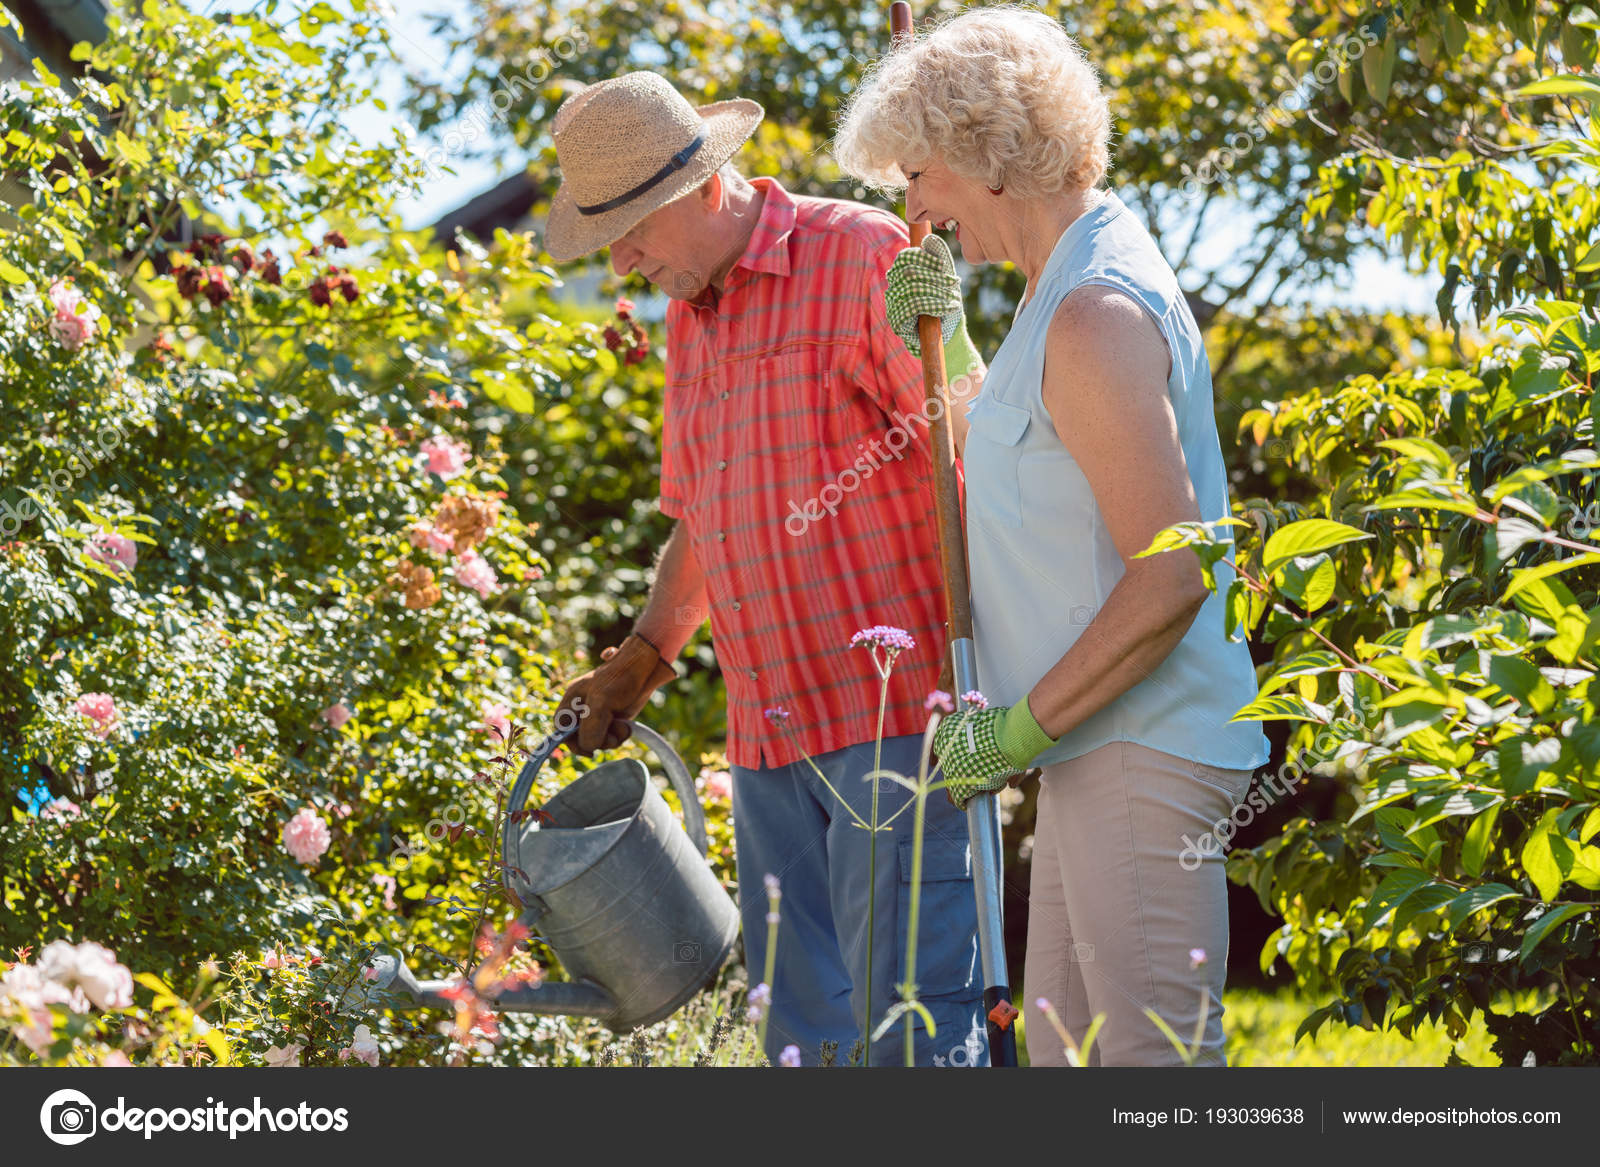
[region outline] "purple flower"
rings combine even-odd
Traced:
[[[762,1019],[766,1005],[770,1004],[771,992],[768,984],[762,983],[750,990],[748,997],[747,1020],[752,1023],[759,1023]]]
[[[987,709],[989,704],[984,695],[979,690],[971,690],[961,695],[961,700],[970,707],[977,709]]]
[[[773,874],[769,873],[764,876],[764,885],[769,897],[777,897],[781,894],[779,878]]]
[[[1196,947],[1189,950],[1189,956],[1191,963],[1191,970],[1196,969],[1203,965],[1207,962],[1207,955],[1204,949]]]
[[[851,639],[850,646],[855,647],[865,644],[875,649],[881,648],[893,653],[915,649],[915,639],[903,629],[882,625],[878,625],[857,631]]]
[[[945,714],[954,713],[954,705],[952,697],[948,692],[936,689],[930,692],[924,702],[925,711],[932,712],[936,710]]]
[[[777,726],[787,719],[791,716],[790,712],[780,706],[776,706],[764,710],[764,717]]]
[[[801,1064],[801,1056],[797,1045],[792,1044],[785,1047],[780,1053],[779,1062],[782,1067],[791,1068],[798,1068]]]

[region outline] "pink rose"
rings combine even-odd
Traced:
[[[282,838],[285,849],[298,861],[304,864],[315,864],[331,845],[331,836],[326,822],[308,806],[297,812],[283,827]]]
[[[99,1009],[129,1008],[132,1003],[133,980],[130,971],[116,960],[112,951],[94,942],[85,942],[75,945],[65,940],[56,940],[45,946],[38,960],[39,976],[59,990],[71,989],[78,998],[76,1002],[69,1001],[69,1008],[84,1013],[89,1002]]]
[[[428,471],[447,480],[462,473],[465,468],[468,454],[468,448],[446,435],[440,434],[424,440],[418,448],[426,458]]]
[[[498,590],[498,578],[492,567],[474,550],[469,549],[460,556],[455,574],[458,581],[463,585],[477,592],[481,598],[486,598]]]
[[[510,732],[509,708],[502,704],[487,704],[483,710],[482,730],[501,742],[508,740]]]
[[[68,281],[59,279],[52,283],[49,295],[55,314],[70,314],[75,312],[82,299],[81,295]]]
[[[341,728],[353,715],[352,710],[342,700],[321,711],[320,716],[325,723],[332,728],[337,729]]]
[[[101,692],[92,692],[81,695],[74,705],[75,711],[95,723],[94,733],[103,739],[109,736],[116,727],[117,715],[115,700],[111,695]]]
[[[414,546],[432,551],[439,554],[447,554],[453,550],[454,543],[452,535],[441,530],[430,522],[414,526],[410,533],[410,541]]]
[[[101,1067],[131,1068],[132,1064],[126,1053],[120,1050],[115,1050],[108,1053],[102,1058],[100,1063]]]
[[[83,817],[81,808],[75,803],[63,797],[58,797],[45,805],[39,810],[40,817],[67,820]]]
[[[387,910],[394,911],[397,906],[394,899],[394,895],[396,888],[396,881],[393,876],[383,873],[373,875],[373,882],[378,886],[384,889],[384,905]],[[375,979],[375,975],[370,979]]]
[[[341,1061],[351,1058],[364,1062],[370,1066],[377,1066],[380,1052],[374,1037],[366,1023],[356,1026],[352,1039],[351,1045],[340,1050],[338,1056]]]
[[[99,531],[89,541],[88,555],[93,560],[122,571],[131,571],[137,563],[137,546],[133,540],[114,531]]]
[[[55,312],[50,323],[52,333],[60,344],[69,350],[77,350],[94,332],[94,321],[100,316],[97,307],[83,303],[81,295],[67,281],[57,280],[50,288],[50,299]]]
[[[731,774],[726,771],[718,771],[708,767],[701,770],[701,775],[706,793],[718,799],[731,799]]]
[[[281,1048],[274,1046],[268,1047],[263,1056],[263,1061],[267,1067],[276,1068],[297,1067],[301,1066],[300,1057],[305,1047],[303,1043],[293,1043]]]

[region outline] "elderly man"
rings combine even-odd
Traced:
[[[695,109],[662,77],[640,71],[589,87],[565,101],[552,125],[563,182],[549,212],[545,249],[559,261],[609,248],[618,275],[637,271],[669,296],[660,509],[678,521],[660,554],[647,606],[626,641],[568,689],[562,705],[582,713],[575,748],[585,754],[619,743],[653,691],[676,675],[671,663],[708,613],[728,696],[728,745],[746,962],[754,985],[768,961],[768,875],[782,886],[767,1035],[768,1056],[794,1045],[803,1064],[816,1064],[832,1042],[842,1063],[899,997],[905,971],[912,817],[898,783],[871,780],[879,722],[879,678],[866,652],[848,647],[854,631],[885,625],[916,641],[898,653],[882,715],[882,768],[915,775],[928,698],[941,670],[943,611],[937,548],[929,513],[929,462],[920,368],[882,317],[885,271],[909,240],[893,215],[849,202],[794,196],[769,177],[746,180],[729,162],[764,116],[756,102],[732,99]],[[942,797],[928,799],[915,981],[938,1033],[916,1027],[919,1064],[973,1064],[985,1058],[975,907],[963,817]],[[872,1064],[901,1063],[904,1033],[898,1025],[868,1051]],[[875,784],[881,832],[869,832]]]

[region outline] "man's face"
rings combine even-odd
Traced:
[[[707,288],[717,259],[709,247],[715,236],[711,222],[721,201],[721,179],[714,175],[705,185],[652,212],[610,246],[611,266],[620,277],[636,271],[665,294],[677,300],[695,300]]]

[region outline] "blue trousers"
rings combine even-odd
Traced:
[[[752,987],[764,977],[768,943],[766,874],[778,876],[782,890],[765,1052],[775,1065],[784,1046],[798,1046],[803,1065],[817,1065],[823,1041],[837,1042],[840,1066],[901,998],[899,987],[906,979],[907,928],[910,916],[914,806],[894,817],[889,829],[871,832],[859,825],[843,801],[868,823],[872,818],[874,742],[864,743],[805,760],[774,768],[731,767],[734,832],[745,952]],[[940,790],[926,798],[917,953],[914,970],[918,998],[935,1020],[934,1034],[913,1014],[916,1065],[987,1065],[976,913],[965,818]],[[915,778],[921,735],[884,739],[882,767]],[[904,1018],[872,1046],[871,1065],[904,1066]],[[878,823],[914,800],[910,792],[889,778],[878,778]],[[871,1026],[867,1017],[869,933],[871,938]],[[869,859],[873,834],[877,837],[875,873]]]

